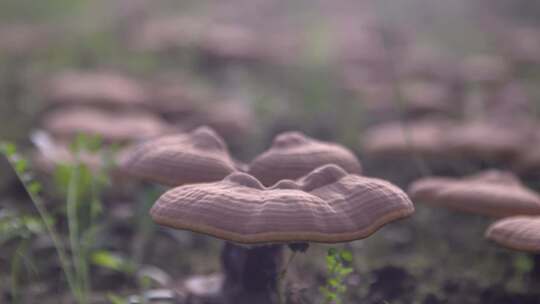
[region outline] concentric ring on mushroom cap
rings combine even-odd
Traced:
[[[489,170],[476,175],[461,179],[444,178],[430,177],[418,180],[411,185],[409,192],[411,199],[435,206],[443,206],[461,211],[495,217],[502,217],[516,215],[527,215],[540,214],[540,197],[532,191],[524,187],[521,183],[513,174],[505,172],[493,170]]]
[[[177,186],[190,183],[210,182],[220,180],[235,171],[235,166],[229,155],[225,143],[213,130],[207,127],[201,127],[191,132],[183,134],[166,136],[151,140],[130,149],[121,157],[121,168],[130,175],[169,186]]]
[[[219,182],[181,186],[167,192],[159,199],[150,212],[153,220],[159,224],[182,230],[188,230],[209,235],[232,242],[249,244],[266,243],[310,242],[333,243],[353,241],[367,237],[389,222],[412,215],[415,207],[403,191],[386,181],[349,174],[335,165],[327,165],[312,172],[307,176],[298,181],[284,180],[269,188],[264,187],[256,178],[244,173],[234,173]]]
[[[278,181],[284,179],[288,179],[295,180],[307,174],[318,167],[328,164],[334,164],[339,166],[349,173],[361,174],[361,166],[355,155],[348,149],[340,145],[320,141],[310,138],[299,132],[285,132],[275,137],[272,147],[254,159],[250,165],[249,174],[257,178],[266,186],[272,185]]]
[[[505,247],[512,249],[529,252],[540,253],[540,217],[517,216],[515,217],[505,218],[494,223],[489,227],[486,233],[486,238],[487,238]]]

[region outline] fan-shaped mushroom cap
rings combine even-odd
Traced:
[[[534,144],[529,148],[525,150],[522,150],[520,154],[518,155],[513,163],[512,169],[519,174],[525,174],[527,175],[532,174],[536,174],[540,173],[540,148],[538,148],[538,142],[534,142]]]
[[[15,54],[19,55],[29,53],[38,50],[42,50],[50,46],[50,41],[58,41],[53,29],[44,24],[16,23],[4,23],[0,25],[0,54]]]
[[[540,29],[533,27],[518,27],[520,28],[511,29],[504,38],[505,39],[503,47],[506,49],[507,56],[513,61],[519,64],[540,64]]]
[[[405,124],[399,123],[388,123],[372,127],[365,132],[362,142],[365,152],[369,155],[377,156],[378,155],[408,155],[412,152],[417,153],[423,156],[439,156],[445,154],[447,148],[444,136],[446,129],[451,125],[445,120],[424,120]]]
[[[487,238],[505,247],[517,250],[538,253],[540,253],[540,217],[517,216],[515,217],[506,218],[496,222],[489,227],[486,233]]]
[[[169,132],[170,128],[158,117],[146,112],[131,112],[123,114],[112,113],[109,111],[89,108],[77,107],[78,108],[60,109],[48,113],[44,118],[42,124],[44,129],[51,133],[55,137],[68,140],[81,133],[92,135],[98,135],[107,141],[123,142],[149,138]]]
[[[405,84],[402,89],[403,97],[406,103],[406,110],[415,113],[446,113],[450,112],[452,105],[449,100],[450,94],[449,90],[444,85],[435,82],[421,81],[416,81]]]
[[[475,122],[463,125],[458,125],[449,130],[447,136],[447,140],[449,151],[456,155],[462,156],[466,158],[472,158],[484,160],[505,159],[513,158],[522,148],[525,134],[514,129],[510,129],[493,123],[479,122]]]
[[[169,186],[175,186],[192,183],[210,182],[220,180],[235,171],[235,166],[228,153],[227,147],[221,138],[212,130],[206,127],[202,127],[186,134],[164,136],[144,143],[129,150],[122,156],[121,167],[127,174]]]
[[[285,132],[275,137],[274,141],[271,148],[254,159],[250,165],[249,173],[261,181],[264,185],[269,186],[283,179],[289,179],[294,180],[299,178],[319,167],[328,164],[335,164],[343,168],[348,172],[358,174],[361,172],[361,165],[353,153],[343,146],[331,143],[319,141],[308,137],[301,133],[297,132]]]
[[[223,102],[208,103],[205,108],[184,121],[182,125],[187,129],[191,129],[203,125],[207,125],[218,131],[228,142],[237,140],[253,131],[254,121],[255,119],[250,107],[242,102],[232,101],[221,101]]]
[[[413,205],[404,192],[395,186],[385,181],[348,174],[342,169],[334,165],[327,165],[316,170],[297,182],[285,180],[270,188],[266,188],[255,178],[245,173],[233,173],[222,181],[214,183],[187,185],[170,190],[161,197],[150,211],[153,219],[159,224],[177,229],[190,230],[234,242],[252,244],[263,243],[313,242],[330,243],[345,242],[365,238],[389,222],[406,217],[414,212]]]
[[[95,105],[109,107],[131,107],[144,105],[145,101],[145,90],[134,80],[122,75],[110,72],[72,72],[65,72],[52,78],[48,83],[45,90],[46,98],[50,103],[57,104],[86,105]]]
[[[145,51],[151,51],[162,52],[195,47],[200,41],[202,33],[205,27],[203,20],[181,17],[183,18],[171,18],[151,20],[144,23],[137,31],[133,33],[132,43],[135,48]]]
[[[493,55],[485,54],[481,54],[466,58],[463,63],[462,72],[465,80],[474,83],[495,83],[506,80],[510,73],[510,67],[504,59],[504,58]]]
[[[203,104],[210,98],[204,94],[202,89],[188,84],[182,80],[177,80],[175,81],[163,82],[155,85],[149,90],[148,103],[155,111],[164,117],[174,122],[179,119],[186,119],[192,115],[196,115],[203,111]]]
[[[199,47],[203,53],[222,59],[237,60],[256,60],[261,58],[264,50],[261,45],[259,36],[251,29],[239,25],[223,24],[214,24],[202,35]]]
[[[462,179],[444,178],[430,177],[418,180],[412,184],[409,190],[409,195],[414,201],[418,201],[435,206],[441,206],[451,208],[460,211],[495,217],[501,217],[524,214],[540,214],[540,197],[532,191],[524,187],[521,183],[513,174],[494,170],[490,170]]]

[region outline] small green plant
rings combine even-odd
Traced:
[[[339,304],[343,303],[343,297],[347,290],[347,287],[345,281],[348,276],[353,272],[353,268],[346,266],[351,263],[353,258],[352,253],[348,250],[339,250],[332,248],[328,250],[326,258],[326,263],[328,274],[325,286],[320,287],[320,291],[324,297],[324,304]]]
[[[68,249],[62,241],[62,237],[55,224],[53,213],[46,209],[42,195],[43,185],[34,178],[28,161],[18,153],[15,145],[10,143],[0,143],[0,151],[8,160],[37,210],[42,224],[46,232],[51,239],[55,248],[70,291],[78,304],[88,304],[91,291],[90,276],[90,265],[95,259],[95,245],[96,234],[99,230],[98,217],[101,213],[101,194],[108,182],[107,166],[92,170],[79,159],[83,153],[100,151],[101,144],[99,139],[79,135],[71,147],[74,157],[74,162],[58,165],[55,171],[55,185],[58,193],[66,198],[65,213],[67,219]],[[21,263],[17,260],[13,260],[13,268],[19,272],[18,268]],[[26,219],[26,225],[29,231],[36,225]],[[104,252],[99,252],[97,261],[103,261]],[[119,266],[116,261],[113,266]]]

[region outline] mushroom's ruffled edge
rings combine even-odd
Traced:
[[[379,181],[385,184],[389,187],[397,191],[397,196],[403,198],[404,203],[402,207],[377,218],[366,228],[350,232],[342,233],[326,233],[306,231],[270,232],[249,234],[237,233],[216,228],[206,224],[201,223],[195,220],[181,223],[176,222],[172,219],[155,216],[155,212],[156,204],[150,211],[151,217],[158,224],[181,230],[186,230],[207,235],[228,241],[243,244],[263,244],[309,242],[320,243],[337,243],[348,242],[366,238],[374,233],[388,223],[405,218],[413,214],[415,210],[414,205],[405,192],[388,182],[381,180],[370,178],[370,179]],[[261,190],[297,189],[299,190],[305,187],[311,189],[312,184],[309,177],[312,176],[318,177],[328,172],[335,173],[328,181],[328,184],[334,183],[347,175],[344,170],[335,165],[326,165],[315,170],[310,174],[297,182],[286,180],[281,181],[272,187],[266,188],[252,176],[244,173],[233,173],[225,179],[240,185]],[[249,183],[240,182],[243,180]],[[280,185],[284,186],[282,189]]]
[[[151,216],[156,223],[176,229],[185,230],[218,238],[224,240],[242,244],[268,244],[297,243],[302,242],[325,243],[329,244],[336,243],[350,242],[368,237],[387,224],[394,221],[408,217],[414,212],[414,208],[412,204],[404,208],[390,213],[374,221],[371,226],[364,229],[348,233],[328,234],[316,232],[298,231],[282,233],[271,233],[273,232],[253,234],[248,235],[244,234],[229,232],[196,222],[179,224],[169,219],[158,218]]]

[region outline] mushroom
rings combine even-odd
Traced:
[[[530,27],[519,27],[510,30],[505,36],[503,48],[508,58],[519,67],[526,67],[537,66],[540,62],[540,33],[538,28]]]
[[[437,113],[450,113],[451,111],[452,105],[449,99],[450,95],[449,89],[444,84],[431,81],[412,81],[404,84],[401,90],[407,112],[409,112],[413,115],[421,115]]]
[[[452,126],[451,122],[443,118],[433,117],[420,120],[401,123],[394,122],[377,125],[366,129],[360,140],[367,159],[366,166],[371,166],[365,170],[377,170],[382,177],[392,178],[398,177],[403,183],[418,178],[419,174],[427,174],[432,170],[436,172],[455,172],[455,159],[449,156],[445,138],[446,130]]]
[[[462,65],[462,74],[465,80],[469,83],[489,86],[503,83],[511,74],[511,68],[507,62],[503,58],[496,55],[482,54],[466,57]]]
[[[515,158],[522,148],[526,138],[525,133],[516,128],[510,128],[491,122],[479,121],[461,125],[457,125],[448,130],[446,137],[449,153],[470,160],[477,161],[498,162],[511,160]]]
[[[52,28],[45,24],[17,23],[4,23],[0,25],[0,55],[14,55],[29,54],[36,51],[44,50],[50,46],[50,41],[57,41],[56,34]]]
[[[131,45],[135,48],[143,51],[162,52],[166,52],[194,48],[200,41],[202,32],[205,27],[203,20],[199,20],[194,18],[178,17],[166,18],[151,20],[144,22],[137,30],[133,32],[133,36],[131,39]]]
[[[464,212],[478,214],[493,217],[504,217],[516,215],[540,215],[540,196],[534,192],[526,188],[512,173],[494,170],[489,170],[462,179],[433,177],[429,177],[421,179],[413,183],[409,189],[409,194],[412,200],[422,202],[434,206],[440,206],[449,208]]]
[[[261,47],[260,38],[255,31],[244,26],[231,24],[214,24],[207,29],[203,34],[200,41],[199,48],[202,53],[208,56],[219,60],[236,61],[253,61],[261,59],[264,54],[264,48]]]
[[[276,136],[271,147],[265,152],[261,154],[252,161],[249,167],[249,173],[261,181],[262,185],[269,186],[283,179],[290,179],[295,180],[305,175],[318,167],[328,164],[335,164],[341,167],[350,173],[357,174],[361,174],[361,166],[353,152],[343,146],[327,142],[320,141],[310,138],[299,132],[286,132]]]
[[[295,244],[292,248],[301,249],[300,243],[314,242],[321,243],[340,243],[366,238],[388,223],[411,215],[414,211],[413,205],[405,193],[395,186],[385,181],[351,174],[333,164],[318,168],[298,181],[283,180],[271,187],[266,187],[254,177],[244,173],[233,173],[220,182],[195,184],[177,187],[165,193],[156,203],[150,212],[154,222],[176,229],[187,230],[208,235],[231,242],[250,245],[243,252],[243,261],[246,266],[240,268],[225,263],[231,259],[224,257],[225,277],[223,292],[229,303],[275,303],[281,262],[280,244]]]
[[[450,124],[447,120],[441,119],[427,119],[406,123],[388,123],[375,126],[366,130],[362,139],[362,144],[366,153],[373,156],[394,155],[409,155],[413,152],[426,157],[431,156],[440,157],[446,154],[446,144],[444,139],[444,135]]]
[[[99,71],[90,72],[72,71],[68,71],[52,77],[48,82],[44,90],[45,98],[48,102],[54,105],[82,105],[97,106],[107,108],[118,108],[127,109],[145,106],[145,90],[134,80],[128,77],[115,72]]]
[[[448,56],[448,54],[437,49],[424,45],[413,43],[411,45],[402,51],[401,60],[398,61],[397,72],[400,79],[417,79],[435,81],[451,84],[455,81],[458,75],[458,70],[455,58]]]
[[[243,138],[252,133],[255,119],[252,111],[250,107],[242,102],[238,101],[222,101],[218,102],[210,102],[200,111],[195,113],[190,117],[186,119],[179,124],[182,128],[190,130],[203,125],[207,125],[219,131],[217,132],[226,139],[228,143],[235,146],[242,142]]]
[[[496,222],[489,227],[486,232],[486,237],[500,245],[510,249],[532,253],[533,253],[534,266],[532,272],[533,277],[540,278],[540,217],[538,216],[533,217],[529,216],[516,216],[503,219]]]
[[[486,233],[487,238],[505,247],[516,250],[536,253],[540,253],[540,217],[522,216],[516,216],[499,220],[489,227]]]
[[[69,140],[81,133],[101,136],[105,141],[112,142],[127,142],[154,137],[166,133],[170,131],[170,127],[158,117],[152,114],[144,112],[112,113],[110,111],[83,107],[75,107],[77,108],[59,109],[47,113],[42,121],[43,128],[57,138],[64,140]]]
[[[120,167],[129,175],[161,184],[171,186],[177,186],[192,183],[210,182],[220,180],[236,170],[235,165],[229,154],[225,143],[213,130],[207,127],[201,127],[189,133],[165,136],[150,140],[127,150],[122,156]]]
[[[525,146],[521,149],[516,157],[512,163],[512,169],[518,174],[524,178],[528,180],[537,180],[540,175],[540,150],[539,146],[540,142],[540,137],[533,135],[529,141],[529,145]]]
[[[153,110],[172,123],[176,123],[182,120],[189,119],[192,115],[196,115],[202,111],[205,103],[211,98],[206,92],[208,90],[189,83],[190,82],[177,76],[172,76],[173,80],[168,79],[172,77],[168,75],[164,80],[160,80],[149,89],[148,99],[147,103],[151,106]]]

